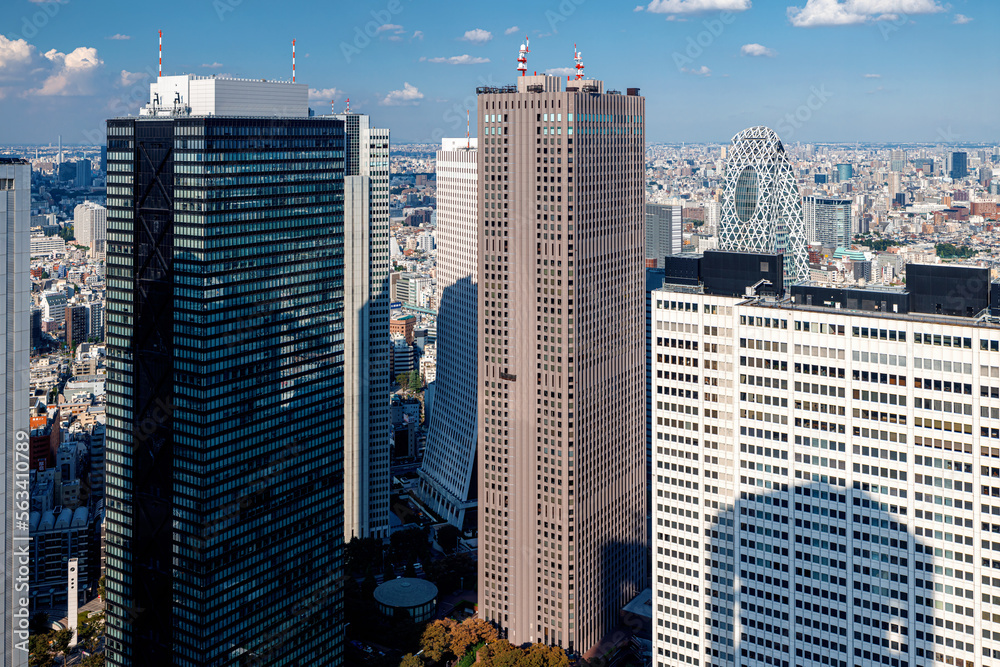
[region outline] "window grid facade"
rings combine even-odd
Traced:
[[[340,664],[343,473],[343,124],[332,120],[211,118],[133,119],[108,121],[108,171],[113,181],[130,184],[126,194],[108,200],[108,280],[107,583],[107,657],[110,664],[237,665],[252,659],[289,666],[321,658]]]
[[[654,661],[659,665],[863,666],[990,665],[1000,653],[1000,635],[993,632],[1000,615],[1000,558],[994,558],[993,516],[1000,517],[1000,454],[999,430],[998,330],[958,318],[850,315],[830,309],[765,307],[741,300],[665,289],[653,291],[654,442],[653,513]]]

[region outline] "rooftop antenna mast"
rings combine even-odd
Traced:
[[[582,57],[582,53],[577,50],[577,46],[574,42],[574,55],[576,74],[575,79],[580,80],[584,79],[584,65]]]
[[[517,61],[518,62],[517,69],[521,76],[525,76],[527,68],[526,65],[527,59],[526,55],[530,52],[528,47],[529,45],[529,40],[526,35],[525,43],[521,45]]]
[[[292,41],[292,83],[295,83],[296,78],[295,75],[296,74],[295,69],[296,69],[295,64],[295,38]]]
[[[159,61],[158,78],[162,77],[162,30],[159,30]]]
[[[333,100],[331,100],[331,114],[336,114],[335,107],[335,99]]]
[[[346,98],[346,107],[345,112],[346,114],[350,114],[350,98]]]

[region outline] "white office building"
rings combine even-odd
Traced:
[[[0,516],[3,523],[0,531],[3,541],[3,573],[0,577],[0,592],[6,621],[1,635],[3,655],[0,666],[21,667],[27,664],[27,651],[15,650],[15,642],[26,641],[26,637],[15,636],[13,619],[29,609],[16,601],[26,595],[15,580],[19,569],[19,552],[27,556],[28,540],[27,521],[21,522],[15,511],[14,490],[27,488],[28,479],[19,462],[26,461],[29,410],[30,292],[29,264],[30,212],[30,187],[31,165],[21,158],[0,157],[0,262],[3,287],[3,336],[0,345],[0,384],[4,389],[0,403],[0,448],[3,454],[3,465],[0,469],[0,496],[3,500]]]
[[[107,211],[105,207],[90,201],[86,201],[76,206],[74,210],[74,234],[77,244],[88,247],[90,256],[96,258],[102,258],[106,255],[107,232]]]
[[[476,506],[475,471],[477,429],[476,416],[477,387],[476,378],[477,314],[477,220],[476,216],[477,168],[476,139],[446,139],[436,157],[437,209],[437,285],[439,301],[437,331],[435,410],[428,436],[422,467],[418,471],[420,478],[419,495],[428,506],[455,526],[462,528],[467,516],[474,519]]]
[[[1000,382],[1000,327],[975,318],[989,284],[986,269],[934,277],[918,286],[910,264],[908,291],[881,289],[794,288],[782,299],[736,296],[701,285],[666,285],[652,293],[653,453],[653,661],[657,666],[847,667],[986,666],[1000,661]]]
[[[390,382],[389,323],[390,286],[389,229],[389,129],[370,128],[369,116],[360,114],[337,114],[336,118],[344,121],[347,158],[345,173],[345,268],[344,272],[345,314],[345,541],[354,537],[387,537],[389,533],[390,449],[391,440],[389,406]]]

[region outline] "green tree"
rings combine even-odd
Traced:
[[[395,578],[395,574],[394,569],[392,563],[388,558],[383,558],[383,581],[387,581],[391,580]]]
[[[55,653],[63,658],[62,662],[65,664],[69,649],[70,643],[73,637],[73,631],[68,629],[63,629],[55,632],[52,639],[52,648],[55,652]]]
[[[397,374],[396,379],[397,385],[404,389],[408,387],[409,381],[408,373],[404,372]]]
[[[422,380],[420,374],[418,370],[414,370],[409,373],[408,385],[410,392],[418,392],[422,390],[423,386]]]
[[[366,575],[361,585],[361,589],[364,599],[370,599],[377,587],[377,583],[371,565],[369,565],[366,572]]]
[[[371,537],[360,538],[355,535],[345,546],[345,564],[349,572],[356,574],[363,572],[365,567],[372,562],[377,562],[381,557],[383,550],[382,539]]]
[[[101,652],[92,655],[86,658],[82,663],[84,667],[104,667],[105,663],[105,654]]]
[[[97,591],[99,596],[102,600],[105,599],[106,594],[105,581],[105,577],[106,576],[102,575],[99,580],[98,585],[98,589]]]

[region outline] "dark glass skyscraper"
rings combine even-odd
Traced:
[[[289,665],[341,663],[342,605],[339,584],[343,528],[343,223],[344,123],[332,118],[194,115],[180,103],[163,112],[154,93],[150,116],[108,120],[108,232],[107,657],[111,665]]]
[[[951,152],[951,162],[949,175],[953,179],[961,179],[968,176],[967,157],[967,152]]]

